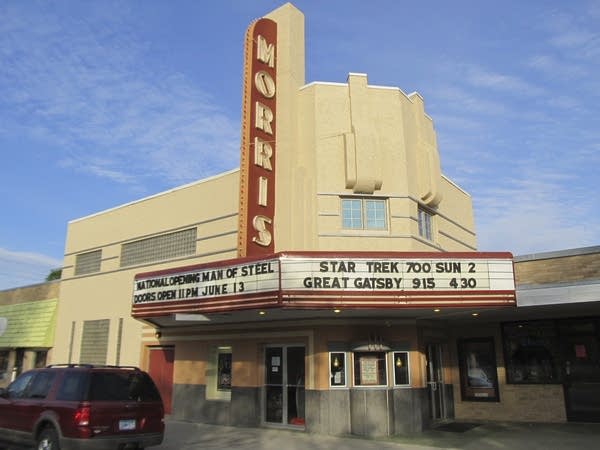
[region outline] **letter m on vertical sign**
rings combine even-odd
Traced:
[[[245,39],[244,73],[242,108],[240,173],[240,191],[238,237],[238,257],[257,256],[275,253],[274,217],[275,213],[276,128],[276,107],[277,23],[269,19],[262,18],[249,25]]]

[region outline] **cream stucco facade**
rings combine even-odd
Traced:
[[[433,122],[425,113],[422,97],[415,93],[407,96],[400,89],[367,85],[367,75],[350,73],[346,84],[310,83],[299,90],[300,130],[298,141],[301,156],[295,164],[305,181],[304,189],[297,191],[299,205],[310,199],[309,209],[304,216],[310,219],[303,223],[303,231],[307,234],[306,241],[291,244],[296,248],[324,250],[468,251],[476,250],[476,241],[471,200],[468,194],[442,175]],[[342,224],[341,198],[369,199],[373,198],[386,200],[387,222],[385,229],[371,232],[344,229]],[[433,216],[434,233],[431,239],[424,239],[418,233],[418,207],[426,208]]]
[[[405,95],[400,89],[368,85],[366,74],[350,74],[347,83],[304,83],[304,18],[300,12],[288,4],[268,15],[279,23],[277,98],[277,163],[275,231],[277,251],[474,251],[476,246],[471,199],[466,192],[442,175],[433,122],[425,112],[423,98],[418,94]],[[86,321],[109,320],[106,363],[139,364],[142,323],[131,318],[132,278],[137,273],[236,258],[239,171],[235,170],[69,222],[67,232],[55,350],[52,356],[52,362],[79,362],[83,327]],[[184,256],[123,266],[121,255],[123,245],[191,228],[197,229],[195,252]],[[377,230],[343,229],[341,198],[374,198],[384,200],[385,227]],[[75,273],[77,255],[101,252],[99,270],[79,275]],[[432,215],[433,234],[429,240],[419,235],[418,206],[425,207]]]
[[[140,361],[140,345],[142,324],[131,317],[131,298],[133,286],[133,278],[136,273],[236,257],[236,245],[238,171],[233,171],[190,184],[96,214],[72,221],[68,224],[59,308],[57,322],[55,348],[51,358],[53,363],[80,362],[81,337],[85,321],[109,320],[109,328],[105,363],[110,364],[138,365]],[[122,267],[121,258],[122,245],[132,241],[139,241],[187,229],[196,229],[195,250],[191,254],[149,264],[141,263]],[[97,251],[101,253],[99,270],[82,275],[75,274],[77,256]]]

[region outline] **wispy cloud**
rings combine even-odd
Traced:
[[[466,68],[466,78],[467,83],[475,87],[492,89],[500,92],[536,96],[544,95],[545,90],[516,76],[487,70],[481,67],[471,65]]]
[[[462,116],[466,114],[479,114],[489,116],[506,116],[511,112],[507,107],[507,103],[496,99],[483,96],[477,94],[468,89],[468,87],[455,84],[444,84],[432,89],[431,92],[437,101],[441,101],[444,105],[444,110],[452,110],[459,111]]]
[[[20,252],[11,251],[0,247],[0,290],[34,284],[43,282],[52,269],[59,268],[62,266],[62,261],[38,253]]]
[[[18,13],[7,4],[0,6],[0,53],[3,63],[0,69],[0,107],[3,111],[4,133],[10,130],[35,135],[65,150],[57,158],[62,167],[125,184],[143,184],[159,178],[169,184],[183,183],[238,166],[239,127],[236,121],[225,114],[208,94],[200,90],[181,74],[165,72],[162,67],[150,64],[145,43],[127,29],[128,16],[98,16],[92,21],[76,20],[67,15],[57,15],[48,5],[40,4]]]
[[[598,217],[589,214],[590,209],[595,207],[595,198],[587,189],[573,189],[574,176],[561,171],[559,167],[551,166],[544,168],[530,166],[523,164],[512,177],[500,185],[492,183],[479,185],[474,199],[478,228],[486,231],[480,235],[479,250],[501,250],[507,243],[511,243],[509,250],[516,250],[519,254],[592,245],[597,245],[598,231],[600,224]]]
[[[583,65],[573,62],[569,64],[565,64],[564,61],[559,60],[556,56],[547,54],[537,54],[529,58],[529,60],[526,65],[537,70],[549,77],[559,77],[564,79],[579,78],[589,76],[588,70]]]
[[[542,19],[538,26],[546,30],[550,34],[548,42],[558,50],[564,52],[568,51],[571,58],[583,60],[600,56],[600,30],[598,26],[599,10],[598,2],[586,2],[581,5],[581,11],[577,14],[572,14],[562,11],[550,10]]]

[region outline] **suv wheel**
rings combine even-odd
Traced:
[[[43,429],[38,438],[37,443],[37,450],[60,450],[58,436],[54,428],[48,427]]]

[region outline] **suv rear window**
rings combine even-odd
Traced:
[[[89,394],[89,401],[160,401],[160,396],[154,384],[148,375],[142,372],[123,372],[101,371],[92,371]]]

